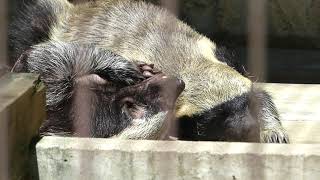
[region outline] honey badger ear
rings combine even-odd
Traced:
[[[90,74],[82,76],[78,78],[77,78],[75,82],[78,84],[83,85],[105,85],[109,84],[109,82],[100,76],[96,74]]]

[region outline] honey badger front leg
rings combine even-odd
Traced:
[[[44,83],[47,87],[46,96],[47,119],[42,125],[40,129],[40,134],[45,135],[53,135],[91,137],[97,137],[104,138],[111,137],[127,139],[161,139],[167,137],[167,129],[170,128],[170,123],[174,117],[174,106],[177,98],[184,88],[184,82],[174,77],[167,76],[154,68],[152,64],[130,62],[118,55],[106,50],[97,48],[93,45],[87,45],[75,43],[56,42],[52,41],[34,46],[20,57],[12,71],[19,72],[30,72],[40,74]]]
[[[283,143],[290,143],[288,135],[286,131],[283,127],[281,123],[277,109],[270,95],[265,91],[259,88],[255,87],[255,85],[253,85],[253,89],[251,99],[251,105],[255,113],[255,116],[259,119],[261,119],[260,138],[262,142],[270,143],[274,142]]]

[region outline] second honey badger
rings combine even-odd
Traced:
[[[44,43],[33,46],[27,51],[20,56],[13,69],[16,72],[28,72],[40,74],[41,79],[45,84],[47,88],[46,95],[47,112],[48,116],[46,121],[41,125],[40,132],[43,135],[53,135],[95,137],[99,137],[103,138],[112,137],[128,139],[166,139],[174,113],[175,102],[184,87],[184,83],[180,80],[176,78],[167,76],[161,73],[156,73],[153,68],[145,64],[141,64],[138,69],[134,64],[115,54],[109,51],[97,48],[91,45],[81,45],[74,43],[52,42]]]
[[[142,2],[134,2],[127,0],[108,0],[74,6],[66,1],[62,0],[51,1],[47,0],[39,0],[39,4],[45,4],[38,12],[44,11],[52,16],[47,19],[49,23],[40,41],[74,41],[80,43],[92,43],[96,46],[111,50],[129,60],[138,60],[154,64],[165,73],[181,78],[186,83],[186,88],[179,98],[176,107],[176,115],[179,119],[179,138],[191,140],[215,140],[238,141],[272,142],[287,143],[289,139],[279,120],[279,116],[270,96],[262,90],[256,88],[252,82],[230,66],[224,52],[211,41],[195,31],[162,8]]]

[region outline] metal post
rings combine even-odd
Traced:
[[[167,9],[171,12],[176,15],[178,15],[179,9],[179,0],[160,0],[161,6],[165,7]]]
[[[266,0],[248,0],[248,56],[248,65],[249,71],[252,75],[256,77],[257,80],[261,82],[266,79],[266,53],[265,49],[266,43]]]

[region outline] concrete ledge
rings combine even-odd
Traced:
[[[44,137],[37,145],[37,153],[39,176],[42,180],[85,179],[95,180],[102,179],[141,179],[145,180],[150,179],[216,179],[223,180],[242,179],[249,180],[264,179],[281,180],[285,179],[296,180],[304,179],[311,180],[318,180],[320,176],[320,144],[313,145],[301,144],[263,144],[241,143],[205,142],[161,141],[121,141],[113,139],[66,138],[56,137]]]

